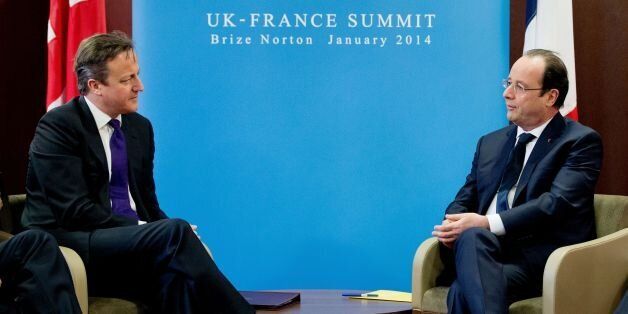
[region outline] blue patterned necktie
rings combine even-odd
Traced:
[[[113,119],[107,123],[115,129],[110,139],[111,161],[111,176],[109,184],[109,194],[112,206],[113,213],[116,215],[125,216],[132,219],[139,220],[136,212],[131,208],[128,187],[128,163],[125,137],[120,127],[120,121]]]
[[[526,146],[535,136],[528,133],[522,133],[519,137],[518,141],[514,148],[511,152],[505,169],[497,195],[497,213],[507,210],[510,208],[508,204],[508,193],[517,182],[521,173],[523,167],[523,163],[525,158]]]

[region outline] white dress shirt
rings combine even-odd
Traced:
[[[497,197],[497,193],[496,193],[487,211],[486,216],[488,220],[490,229],[491,232],[497,235],[502,235],[506,234],[506,231],[500,216],[497,213],[496,209]],[[551,120],[550,118],[542,125],[528,132],[524,131],[521,127],[517,127],[517,143],[520,135],[524,133],[530,133],[536,137],[526,144],[526,149],[522,171],[522,172],[533,149],[537,141],[544,130]],[[508,191],[508,204],[511,208],[513,201],[519,179],[518,179],[514,186]],[[521,173],[519,175],[520,178]]]

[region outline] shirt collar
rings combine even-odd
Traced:
[[[548,119],[546,122],[539,126],[529,131],[526,131],[522,129],[522,128],[518,126],[517,129],[517,140],[522,133],[528,133],[533,135],[536,137],[531,141],[536,141],[540,136],[549,123],[552,119]]]
[[[103,126],[108,125],[109,121],[112,119],[110,116],[103,112],[86,97],[83,97],[87,104],[94,118],[96,123],[97,129],[101,129]],[[120,125],[122,125],[122,118],[120,114],[114,118],[120,121]]]

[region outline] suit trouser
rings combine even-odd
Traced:
[[[508,313],[508,306],[514,301],[541,295],[542,281],[542,268],[539,272],[538,266],[529,265],[523,257],[519,249],[515,247],[506,245],[494,234],[484,228],[472,228],[463,232],[455,242],[453,253],[453,264],[455,268],[455,279],[451,285],[447,299],[448,313]]]
[[[89,291],[92,296],[116,297],[140,301],[148,306],[150,312],[173,313],[254,313],[253,309],[220,271],[188,223],[179,219],[165,219],[142,225],[100,229],[91,232],[88,256],[86,264]]]
[[[21,233],[0,244],[0,277],[2,284],[0,291],[0,312],[35,313],[80,313],[80,308],[76,296],[70,273],[64,258],[58,247],[57,243],[51,235],[41,231],[30,230]]]

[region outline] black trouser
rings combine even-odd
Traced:
[[[101,229],[91,232],[86,267],[90,296],[116,297],[140,301],[148,306],[151,313],[254,313],[253,309],[219,270],[187,222],[179,219],[166,219],[142,225]]]
[[[453,253],[453,260],[447,261],[448,249],[441,247],[445,254],[440,254],[445,263],[455,267],[455,279],[451,285],[448,295],[447,302],[449,313],[508,313],[508,306],[515,301],[542,295],[542,271],[543,265],[530,265],[522,256],[519,248],[503,244],[496,235],[484,228],[472,228],[463,232],[455,242]]]
[[[35,313],[81,313],[75,293],[70,272],[63,256],[58,247],[57,243],[51,235],[41,231],[31,230],[21,233],[0,244],[0,277],[2,281],[0,289],[0,312]]]

